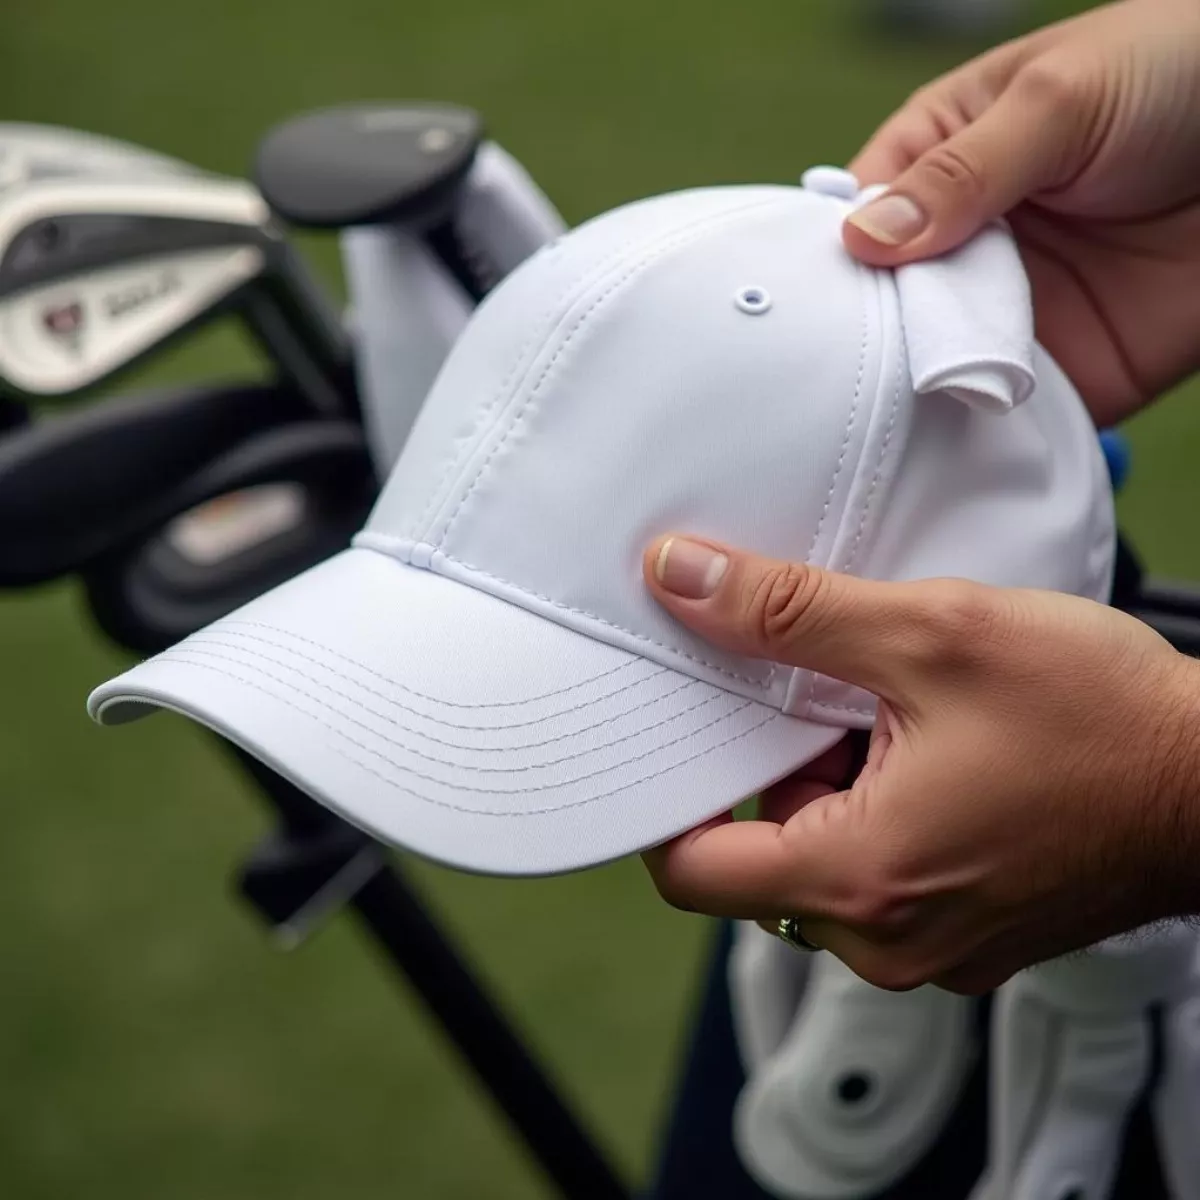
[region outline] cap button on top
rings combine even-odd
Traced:
[[[801,178],[801,184],[805,189],[838,199],[851,200],[856,198],[859,192],[859,183],[855,176],[847,170],[831,166],[816,166],[805,171]]]

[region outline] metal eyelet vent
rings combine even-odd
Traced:
[[[750,315],[761,315],[770,309],[772,302],[769,293],[763,288],[755,286],[749,286],[741,289],[735,296],[734,301],[737,308],[741,311]]]

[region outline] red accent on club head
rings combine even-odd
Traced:
[[[49,332],[57,336],[69,336],[77,333],[82,326],[84,321],[83,306],[77,301],[70,304],[45,310],[42,315],[42,320],[45,327]]]

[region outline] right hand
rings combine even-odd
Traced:
[[[1008,215],[1033,287],[1038,339],[1078,387],[1098,425],[1118,423],[1200,367],[1200,4],[1195,0],[1122,0],[1001,46],[918,91],[873,137],[850,167],[862,184],[889,184],[886,196],[861,210],[845,225],[845,244],[859,259],[877,266],[893,266],[942,253],[960,244],[994,218]],[[924,223],[905,238],[896,199]],[[892,222],[880,204],[892,202]]]
[[[998,589],[959,580],[879,582],[830,573],[807,564],[781,562],[683,535],[656,541],[645,553],[644,576],[651,596],[679,621],[722,649],[855,682],[881,699],[866,766],[847,784],[851,748],[845,743],[763,792],[756,821],[723,814],[643,855],[658,889],[672,904],[709,915],[762,921],[774,929],[783,916],[803,919],[802,934],[879,988],[906,989],[930,982],[961,993],[991,990],[1020,969],[1159,920],[1200,910],[1200,667],[1135,618],[1091,601],[1050,592]]]

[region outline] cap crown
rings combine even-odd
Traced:
[[[911,438],[916,405],[935,417],[956,483],[943,494],[942,507],[956,506],[955,488],[1012,496],[1011,459],[1024,479],[1022,503],[1037,503],[1055,486],[1045,430],[1020,410],[1002,417],[980,413],[941,395],[913,397],[894,276],[856,263],[841,245],[846,204],[802,188],[764,186],[702,189],[643,200],[589,221],[533,256],[487,297],[448,357],[358,545],[371,547],[504,598],[582,633],[786,711],[852,724],[869,723],[870,703],[801,672],[724,653],[686,631],[651,599],[642,579],[643,549],[660,532],[690,532],[775,556],[870,575],[877,531]],[[1020,564],[1001,552],[997,580],[1059,587],[1080,556],[1063,561],[1094,497],[1084,494],[1045,540],[1050,579],[1006,579]],[[903,527],[888,543],[884,573],[904,577],[932,564],[918,527],[913,537]],[[908,463],[919,476],[900,520],[938,526],[936,466]],[[966,518],[961,559],[969,569],[941,571],[990,578],[991,560],[970,547],[994,510],[985,507]],[[999,473],[974,485],[968,447],[982,448],[983,464],[1003,460]]]

